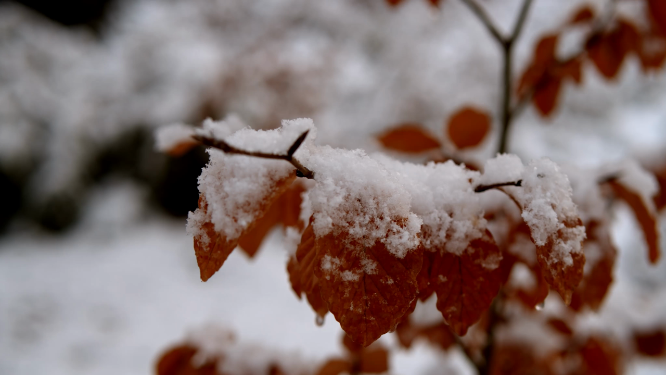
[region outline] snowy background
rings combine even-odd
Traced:
[[[307,363],[341,352],[339,325],[329,316],[323,327],[318,327],[309,305],[296,299],[287,281],[285,241],[280,231],[273,232],[254,260],[234,251],[222,270],[207,283],[200,283],[191,240],[185,233],[185,214],[197,206],[196,178],[207,159],[201,149],[176,160],[153,151],[152,129],[173,122],[197,123],[207,117],[220,118],[233,112],[255,128],[274,128],[283,118],[312,117],[318,128],[318,142],[340,147],[380,150],[376,134],[401,122],[420,122],[441,138],[448,153],[456,153],[444,138],[442,123],[462,105],[475,105],[498,117],[500,51],[475,17],[457,0],[445,0],[439,10],[429,6],[427,1],[412,0],[394,9],[379,0],[312,1],[308,0],[138,0],[110,2],[100,22],[66,27],[14,2],[0,2],[0,222],[0,374],[149,374],[159,353],[192,331],[212,324],[232,330],[241,340],[288,353]],[[566,84],[555,116],[545,121],[530,107],[515,121],[509,149],[525,160],[547,155],[557,162],[592,167],[630,157],[655,170],[666,166],[666,73],[643,74],[636,59],[627,59],[618,78],[609,84],[590,66],[585,66],[583,87]],[[620,206],[615,212],[613,238],[621,253],[615,283],[600,316],[590,318],[590,324],[609,328],[621,320],[647,328],[666,325],[666,261],[648,266],[642,237],[628,207]],[[539,37],[565,23],[581,0],[536,0],[516,50],[516,76],[523,70]],[[394,374],[429,374],[448,365],[463,373],[470,371],[459,352],[443,354],[422,343],[393,357]],[[520,3],[516,0],[488,0],[483,3],[504,30],[509,30]],[[492,133],[479,149],[457,155],[467,160],[479,162],[495,154],[498,134]],[[666,373],[664,362],[643,361],[629,364],[629,373]],[[640,2],[627,2],[619,11],[641,23]],[[564,53],[582,43],[572,34],[563,45]],[[607,1],[595,0],[586,2],[602,10]],[[396,339],[386,334],[382,342],[394,347]]]

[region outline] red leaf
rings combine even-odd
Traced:
[[[633,211],[642,229],[648,248],[648,253],[649,259],[652,264],[656,264],[660,258],[659,241],[659,233],[657,225],[656,216],[646,206],[640,196],[617,181],[610,181],[609,183],[613,189],[617,197],[625,201]]]
[[[573,292],[578,286],[582,280],[585,258],[583,252],[571,252],[572,264],[566,264],[563,262],[553,262],[552,259],[558,259],[557,254],[553,254],[555,243],[561,241],[566,243],[571,240],[570,236],[574,235],[569,230],[583,225],[579,218],[566,218],[563,223],[565,227],[558,230],[557,237],[549,239],[545,246],[537,246],[537,260],[542,272],[544,278],[553,289],[558,292],[567,305],[570,303]]]
[[[188,345],[181,345],[169,350],[160,357],[156,366],[156,375],[216,375],[217,373],[216,369],[217,365],[216,360],[212,361],[208,361],[200,366],[196,367],[192,364],[192,359],[198,350],[195,348]]]
[[[662,0],[648,0],[648,4],[651,18],[659,31],[664,35],[666,35],[666,3]]]
[[[459,256],[448,252],[438,251],[426,255],[433,257],[430,279],[437,295],[437,308],[442,314],[444,319],[454,332],[460,336],[465,335],[469,326],[475,323],[480,319],[481,315],[490,305],[493,299],[497,295],[501,281],[501,271],[499,264],[501,257],[501,253],[490,232],[486,230],[482,238],[472,241],[467,249]]]
[[[544,76],[537,86],[536,86],[534,94],[532,98],[534,104],[542,116],[546,117],[550,115],[555,108],[561,87],[562,80],[558,77],[548,76]]]
[[[416,276],[420,270],[422,263],[422,253],[419,248],[408,252],[402,260],[389,252],[383,243],[378,242],[372,247],[364,247],[343,233],[337,237],[330,233],[322,238],[315,238],[316,257],[315,264],[315,274],[319,279],[322,298],[331,312],[340,323],[343,330],[358,344],[366,346],[373,342],[383,334],[395,328],[398,323],[409,309],[417,294]]]
[[[318,375],[338,375],[344,373],[350,373],[352,369],[352,365],[349,360],[343,359],[331,359],[326,362],[316,373]]]
[[[613,375],[618,374],[619,362],[620,354],[613,346],[599,338],[591,337],[582,349],[581,352],[584,362],[587,368],[586,373],[593,375]]]
[[[636,29],[631,23],[624,21],[619,21],[616,29],[606,34],[599,34],[591,38],[587,43],[586,47],[589,57],[602,75],[609,79],[616,77],[620,70],[625,58],[629,52],[636,51],[641,44],[641,39],[640,35]]]
[[[643,68],[646,71],[659,69],[663,67],[666,60],[666,39],[662,36],[644,35],[638,54]]]
[[[285,192],[281,194],[262,217],[255,222],[251,229],[241,236],[238,242],[242,250],[251,258],[256,254],[264,239],[274,226],[281,224],[286,227],[291,226],[302,228],[302,224],[299,220],[301,200],[301,195],[305,190],[304,185],[295,180]]]
[[[198,266],[200,270],[200,276],[202,281],[207,281],[211,276],[217,272],[237,245],[237,241],[228,241],[224,235],[215,231],[214,223],[206,222],[201,229],[205,232],[205,236],[194,236],[194,248]],[[205,212],[208,206],[204,198],[200,196],[199,203],[199,208]]]
[[[586,259],[594,259],[595,263],[587,269],[579,286],[574,293],[572,299],[571,308],[578,311],[587,306],[596,311],[601,305],[608,291],[613,280],[613,272],[617,251],[612,243],[608,229],[600,223],[593,222],[587,225],[586,233],[588,237],[583,246]]]
[[[414,323],[407,317],[397,326],[396,333],[399,341],[402,346],[406,348],[410,348],[414,340],[418,337],[422,337],[426,339],[431,343],[438,346],[444,351],[456,343],[456,340],[452,334],[447,324],[443,323],[434,324],[425,326],[421,326]]]
[[[594,12],[592,8],[588,5],[584,5],[583,7],[578,10],[574,16],[570,21],[569,24],[577,24],[586,23],[593,20],[595,16],[594,17]]]
[[[290,258],[287,268],[290,278],[292,288],[300,299],[304,292],[309,303],[318,316],[324,317],[328,311],[326,305],[321,298],[321,291],[318,278],[314,273],[316,255],[314,231],[310,224],[303,233],[295,255]]]
[[[215,227],[213,223],[209,221],[203,223],[198,234],[194,236],[194,249],[200,271],[200,276],[202,281],[206,281],[219,270],[230,254],[238,244],[238,239],[230,240],[223,234],[215,231]],[[288,177],[278,180],[266,195],[260,203],[255,221],[251,224],[241,233],[241,237],[250,232],[268,210],[271,205],[287,188],[295,179],[295,175],[289,175]],[[208,210],[208,204],[203,196],[200,196],[199,203],[199,210],[202,210],[205,216]]]
[[[636,332],[634,335],[634,343],[639,353],[651,357],[662,357],[666,355],[666,333],[662,330],[656,330],[649,332]]]
[[[454,114],[448,122],[447,131],[449,137],[458,149],[462,149],[476,146],[481,143],[489,131],[491,122],[490,117],[487,113],[481,111],[470,107],[465,107]]]
[[[418,153],[441,148],[440,142],[427,131],[417,124],[402,124],[382,134],[378,138],[384,147],[394,150],[409,153]]]

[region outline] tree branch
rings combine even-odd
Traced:
[[[267,159],[275,159],[289,161],[297,170],[297,176],[310,179],[314,179],[314,172],[302,165],[293,155],[295,153],[307,136],[309,129],[299,136],[290,147],[287,153],[283,155],[242,150],[231,145],[223,140],[201,135],[194,135],[192,138],[206,146],[218,149],[228,154],[235,154]]]

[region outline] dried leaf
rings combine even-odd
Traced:
[[[471,107],[465,107],[454,114],[449,120],[447,128],[447,133],[449,137],[458,149],[462,149],[476,146],[481,143],[489,131],[491,122],[490,116],[486,113]]]
[[[608,228],[600,223],[593,222],[587,225],[586,233],[588,237],[583,246],[586,259],[594,259],[595,262],[585,273],[582,281],[572,296],[572,301],[570,307],[576,311],[580,311],[585,305],[596,311],[599,309],[613,281],[613,273],[617,251],[613,245]]]
[[[314,270],[316,257],[314,232],[311,223],[303,233],[295,255],[290,258],[287,268],[290,278],[292,288],[300,299],[304,292],[309,303],[318,316],[324,317],[328,311],[326,305],[321,298],[321,291],[318,278],[315,274]]]
[[[352,365],[349,360],[343,359],[332,359],[327,361],[316,373],[318,375],[338,375],[344,373],[351,373]]]
[[[388,371],[388,352],[385,348],[381,347],[376,347],[372,346],[374,347],[366,348],[361,351],[359,369],[361,373],[384,373]]]
[[[648,0],[648,5],[650,13],[651,18],[657,29],[661,34],[666,35],[666,3],[662,0]]]
[[[617,27],[609,33],[595,35],[587,42],[586,47],[589,57],[602,75],[609,79],[616,77],[625,59],[629,52],[638,52],[637,48],[641,45],[641,38],[635,27],[631,23],[624,21],[619,21]]]
[[[207,281],[211,276],[217,272],[237,245],[237,241],[228,241],[224,235],[215,231],[214,223],[209,222],[205,222],[202,228],[206,236],[194,236],[194,248],[198,266],[200,270],[200,276],[202,281]],[[199,209],[207,211],[207,204],[201,196],[199,202]]]
[[[251,258],[255,255],[262,243],[265,237],[276,225],[281,224],[285,227],[292,226],[302,228],[302,224],[299,220],[300,213],[301,195],[305,190],[304,185],[295,180],[291,186],[274,201],[264,216],[257,220],[248,232],[240,237],[238,243],[243,251]]]
[[[583,358],[586,369],[586,373],[592,375],[613,375],[621,373],[619,360],[621,356],[618,350],[611,343],[607,342],[601,338],[590,337],[580,352]]]
[[[577,24],[586,23],[593,20],[595,16],[594,17],[594,12],[592,8],[588,5],[584,5],[584,6],[580,8],[572,18],[569,23],[570,24]]]
[[[644,71],[656,70],[662,68],[666,60],[666,40],[664,36],[648,35],[643,35],[642,42],[638,54]]]
[[[582,226],[582,221],[578,218],[566,218],[563,223],[564,227],[558,230],[556,238],[549,238],[548,242],[543,246],[537,246],[537,260],[543,275],[545,279],[552,288],[559,293],[567,305],[570,303],[573,292],[578,286],[582,279],[585,261],[584,253],[580,252],[570,252],[572,263],[568,264],[562,261],[554,261],[554,259],[559,259],[559,254],[554,254],[556,242],[568,242],[575,233],[576,228]]]
[[[655,214],[647,207],[639,195],[617,181],[610,181],[609,183],[618,198],[622,199],[630,206],[640,225],[644,235],[648,248],[648,253],[649,259],[652,264],[656,264],[660,258],[659,241],[659,233]]]
[[[409,153],[418,153],[441,148],[440,142],[427,131],[418,124],[401,124],[377,137],[384,147],[397,151]]]
[[[637,350],[640,354],[651,357],[662,357],[666,356],[666,332],[662,329],[658,329],[652,331],[634,332],[634,343]]]
[[[194,236],[194,249],[200,271],[200,276],[202,281],[206,281],[219,270],[230,254],[238,244],[238,239],[231,240],[227,239],[225,235],[216,231],[213,223],[209,221],[203,223],[199,234]],[[295,178],[295,173],[285,178],[276,181],[274,186],[268,191],[259,206],[255,221],[251,224],[241,233],[241,237],[252,231],[254,227],[261,219],[275,200],[288,188]],[[208,209],[208,204],[203,196],[200,196],[198,209],[206,216]]]
[[[499,266],[501,259],[501,253],[490,232],[486,230],[484,236],[471,242],[469,246],[460,256],[444,251],[438,251],[434,254],[430,276],[430,281],[434,288],[437,295],[437,308],[442,314],[446,323],[459,336],[465,335],[469,327],[480,319],[482,313],[488,309],[493,299],[498,293],[501,280],[501,270]]]
[[[417,294],[416,276],[420,270],[422,263],[422,253],[417,249],[410,251],[401,259],[389,252],[384,244],[380,242],[371,247],[364,247],[343,233],[339,235],[329,234],[321,238],[315,238],[316,259],[315,264],[315,274],[319,279],[322,298],[331,312],[340,323],[343,330],[357,343],[364,346],[369,345],[382,335],[395,327],[409,309]]]
[[[534,104],[542,116],[546,117],[550,115],[556,107],[557,101],[561,87],[562,80],[558,77],[550,76],[544,76],[537,86],[536,86],[534,94],[532,98]]]
[[[457,342],[451,331],[445,322],[424,326],[413,323],[408,317],[397,326],[396,333],[399,341],[402,346],[406,348],[410,348],[414,340],[419,337],[425,338],[432,344],[440,347],[441,349],[446,350]]]
[[[171,349],[164,353],[160,358],[156,366],[156,375],[216,375],[216,361],[209,361],[196,368],[192,363],[192,359],[198,350],[195,348],[188,345],[182,345]]]

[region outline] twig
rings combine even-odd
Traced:
[[[242,150],[231,145],[223,140],[196,134],[192,137],[203,145],[215,148],[229,154],[234,154],[243,155],[267,159],[274,159],[285,160],[291,163],[297,170],[297,176],[310,179],[314,179],[314,172],[304,166],[295,158],[293,156],[307,136],[309,129],[299,136],[290,147],[287,153],[283,155]]]
[[[501,34],[498,29],[493,23],[490,18],[482,7],[474,0],[462,0],[463,3],[468,6],[477,17],[481,20],[484,25],[492,35],[497,41],[498,43],[503,44],[506,40]]]
[[[518,180],[516,181],[512,181],[508,182],[498,183],[488,185],[484,185],[482,184],[477,186],[474,190],[476,193],[486,192],[485,191],[506,186],[515,186],[519,187],[522,186],[522,180]]]

